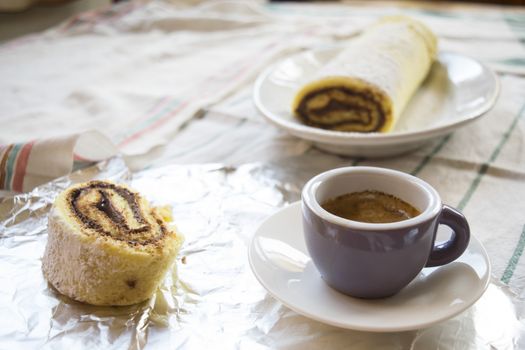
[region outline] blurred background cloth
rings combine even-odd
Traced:
[[[26,10],[34,6],[61,5],[73,2],[80,3],[84,3],[80,6],[95,7],[100,5],[101,0],[0,0],[0,12],[18,12]],[[524,0],[457,0],[454,2],[464,2],[483,3],[492,4],[515,5],[524,5]],[[274,2],[302,2],[313,1],[315,0],[270,0]],[[127,1],[129,0],[112,0],[112,2]],[[448,0],[444,2],[453,2],[453,0]],[[442,0],[433,0],[432,1],[438,2]],[[416,1],[414,0],[405,0],[408,1]],[[321,1],[328,1],[326,0],[318,0]],[[330,0],[333,2],[337,0]],[[190,0],[186,1],[190,3]]]
[[[459,52],[483,61],[502,74],[521,75],[525,73],[525,61],[523,8],[428,2],[373,2],[270,3],[262,1],[139,1],[125,2],[78,14],[47,30],[6,42],[0,46],[0,92],[3,97],[0,103],[0,120],[5,127],[0,131],[0,144],[4,144],[0,159],[5,175],[1,188],[14,189],[12,180],[26,173],[17,150],[33,140],[57,142],[95,129],[124,155],[132,169],[140,169],[162,160],[176,160],[181,148],[168,146],[176,139],[184,137],[187,124],[192,119],[191,126],[211,109],[230,117],[261,122],[250,100],[253,80],[266,66],[289,54],[310,48],[351,40],[362,28],[383,15],[404,13],[424,21],[439,35],[441,49]],[[196,134],[181,147],[205,141],[224,126],[220,122]],[[99,159],[88,152],[82,155],[70,148],[67,153],[79,159]],[[73,169],[72,158],[67,156],[68,166],[60,165],[64,169]],[[50,164],[50,177],[57,174]],[[15,189],[28,189],[34,184],[22,186]],[[213,152],[223,156],[220,147]],[[66,161],[45,153],[51,158]],[[34,157],[27,157],[29,165]]]

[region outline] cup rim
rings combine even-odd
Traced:
[[[367,231],[381,231],[405,228],[418,225],[433,218],[439,214],[442,206],[441,199],[438,193],[430,184],[419,178],[403,172],[386,168],[365,166],[351,166],[332,169],[321,173],[315,176],[308,181],[303,188],[302,193],[302,201],[311,211],[324,220],[345,227]],[[336,176],[349,173],[362,174],[378,174],[398,177],[419,187],[429,196],[429,202],[424,211],[412,218],[396,222],[386,223],[370,223],[351,220],[340,217],[329,212],[322,208],[315,197],[315,192],[322,183]]]

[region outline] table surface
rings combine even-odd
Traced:
[[[5,145],[33,140],[53,140],[94,130],[105,135],[135,172],[171,164],[200,164],[219,163],[237,167],[247,164],[260,164],[295,175],[294,185],[300,187],[309,177],[327,169],[348,165],[380,166],[400,170],[420,177],[438,189],[444,202],[461,210],[469,220],[473,234],[483,243],[491,259],[494,283],[508,287],[520,301],[525,293],[525,260],[522,255],[525,244],[525,28],[525,10],[521,7],[511,8],[486,5],[382,2],[308,3],[265,3],[260,1],[226,2],[140,1],[121,3],[111,7],[78,15],[47,31],[8,42],[0,46],[0,121],[0,142]],[[501,85],[500,95],[495,107],[479,120],[408,154],[385,158],[348,158],[322,152],[308,142],[289,135],[264,120],[252,103],[253,83],[258,74],[269,65],[293,53],[350,40],[364,27],[380,16],[400,13],[412,16],[426,22],[438,36],[441,50],[454,51],[477,59],[497,72]],[[77,155],[74,164],[79,168],[88,161]],[[72,164],[70,151],[64,158]]]

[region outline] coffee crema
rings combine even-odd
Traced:
[[[322,208],[333,214],[346,219],[369,223],[388,223],[406,220],[414,217],[420,214],[418,210],[408,203],[392,195],[377,191],[373,191],[367,190],[367,191],[348,193],[328,200],[321,204]]]

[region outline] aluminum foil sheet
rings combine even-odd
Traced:
[[[123,161],[117,158],[83,170],[40,187],[29,193],[3,199],[0,207],[0,349],[179,349],[483,349],[525,349],[524,301],[509,291],[506,286],[493,282],[483,296],[475,305],[456,317],[427,329],[398,333],[369,333],[336,328],[304,317],[287,308],[268,294],[256,280],[249,267],[247,249],[251,236],[262,221],[280,208],[299,199],[301,187],[310,175],[262,164],[248,164],[234,168],[217,164],[163,167],[130,174]],[[106,179],[129,183],[155,204],[172,206],[176,224],[185,237],[185,242],[177,260],[177,268],[166,280],[153,298],[141,304],[127,307],[95,307],[75,302],[57,293],[44,279],[41,270],[41,260],[46,242],[47,213],[56,195],[70,184],[93,178]]]

